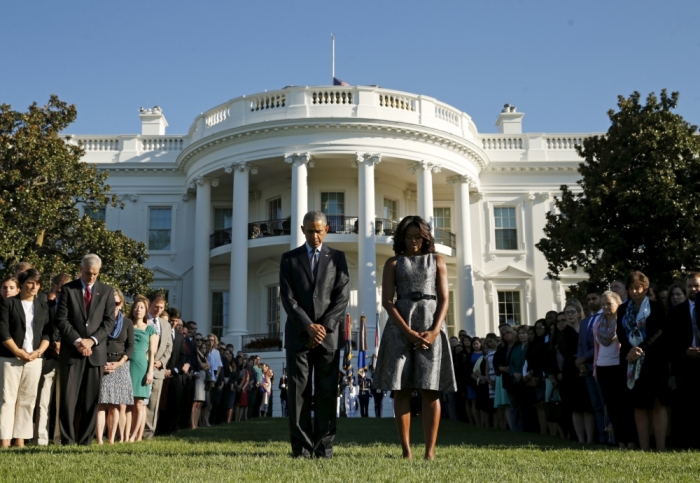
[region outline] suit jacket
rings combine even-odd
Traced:
[[[173,342],[171,332],[171,326],[168,322],[164,321],[159,318],[156,318],[156,323],[160,324],[160,335],[158,348],[156,352],[154,361],[160,361],[162,365],[160,369],[154,369],[154,379],[164,379],[165,375],[165,370],[169,360],[170,360],[173,346]]]
[[[186,341],[181,333],[176,330],[175,333],[175,338],[172,342],[172,349],[171,356],[166,366],[167,370],[173,371],[177,368],[177,373],[182,374],[184,365],[187,361]]]
[[[669,351],[671,359],[672,371],[677,377],[677,382],[681,383],[680,379],[696,379],[700,377],[700,359],[690,359],[686,357],[686,350],[692,346],[694,329],[690,312],[690,302],[687,300],[670,309],[666,319],[666,325],[671,333],[669,339]],[[697,318],[698,314],[698,304],[696,300],[695,307]]]
[[[588,326],[591,321],[597,314],[592,314],[584,319],[581,323],[580,326],[578,341],[577,358],[581,357],[585,357],[585,363],[589,371],[593,371],[594,345],[594,338],[593,331],[588,331]],[[597,322],[599,317],[595,318]],[[600,315],[602,318],[603,314]]]
[[[26,332],[26,318],[22,304],[18,294],[17,296],[5,299],[0,299],[0,341],[3,342],[12,339],[18,347],[22,348]],[[43,339],[49,341],[51,336],[51,328],[49,310],[46,302],[36,298],[33,303],[34,307],[33,338],[32,342],[34,350],[38,349],[40,343]],[[0,357],[9,358],[15,358],[15,355],[4,344],[0,344]]]
[[[82,281],[77,279],[64,285],[62,289],[57,312],[57,322],[62,342],[59,359],[63,364],[71,365],[84,358],[74,345],[76,340],[94,337],[97,341],[97,345],[93,346],[92,353],[87,359],[92,366],[104,366],[107,360],[106,340],[114,325],[115,304],[114,299],[114,290],[109,286],[98,281],[93,286],[89,315],[86,311],[83,296]]]
[[[280,266],[280,299],[287,316],[285,328],[285,348],[291,350],[302,350],[308,345],[308,335],[305,329],[314,322],[326,327],[327,334],[321,345],[327,350],[335,350],[339,348],[340,339],[339,335],[343,330],[342,322],[348,302],[349,294],[349,277],[345,254],[341,251],[332,249],[323,243],[320,252],[316,279],[313,278],[306,243],[300,247],[283,254]]]

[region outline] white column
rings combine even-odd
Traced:
[[[198,325],[199,332],[206,334],[210,332],[211,320],[209,311],[210,303],[209,279],[210,257],[211,209],[211,186],[218,186],[218,180],[205,177],[198,177],[190,185],[191,189],[196,187],[196,199],[194,235],[193,278],[193,319]]]
[[[375,165],[381,162],[381,154],[358,154],[353,165],[359,169],[358,184],[359,211],[358,232],[358,306],[360,313],[366,316],[369,324],[374,321],[377,310],[377,278],[375,234]]]
[[[305,239],[301,230],[304,215],[308,212],[308,167],[313,167],[314,165],[309,153],[295,154],[285,156],[285,162],[292,165],[291,219],[290,236],[290,247],[293,249],[298,247],[304,243]]]
[[[248,245],[249,171],[254,174],[258,171],[248,163],[244,162],[227,166],[224,170],[228,173],[233,172],[232,232],[231,237],[231,247],[229,309],[228,331],[226,335],[227,341],[233,343],[236,350],[242,350],[242,336],[248,333],[247,307],[248,269]]]
[[[476,323],[474,309],[474,288],[473,281],[470,209],[469,188],[473,182],[466,176],[459,175],[448,178],[448,183],[454,184],[455,209],[456,253],[456,266],[457,282],[456,303],[458,318],[457,322],[458,328],[466,330],[468,334],[472,336],[476,335]]]
[[[432,177],[433,172],[438,173],[441,169],[440,165],[424,161],[419,161],[408,167],[411,174],[417,173],[417,214],[423,218],[431,227],[431,229],[434,233],[434,228],[433,224],[434,219],[433,200]]]

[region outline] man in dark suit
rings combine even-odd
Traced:
[[[305,244],[282,255],[280,267],[280,299],[287,315],[285,330],[285,343],[289,386],[288,391],[288,405],[291,445],[294,457],[331,457],[333,440],[336,430],[336,399],[342,322],[349,296],[349,280],[347,264],[344,253],[323,245],[323,240],[329,229],[325,215],[320,212],[313,211],[306,214],[301,228],[306,238]],[[311,420],[312,380],[315,391],[315,408],[313,425]]]
[[[104,365],[107,361],[106,340],[114,325],[115,302],[114,289],[97,281],[101,266],[101,260],[96,254],[89,254],[82,258],[80,278],[64,285],[61,292],[57,313],[57,322],[62,341],[59,358],[60,364],[60,383],[61,387],[60,418],[61,441],[63,445],[78,443],[82,445],[89,445],[95,432],[98,401]],[[80,402],[80,421],[76,439],[75,414]]]
[[[671,309],[667,317],[666,326],[671,334],[668,340],[671,358],[672,370],[676,381],[678,406],[675,410],[674,415],[673,439],[684,447],[699,446],[697,435],[700,428],[697,419],[697,389],[700,382],[700,308],[698,304],[700,300],[700,272],[689,273],[686,279],[686,291],[687,299]]]
[[[170,317],[172,327],[171,331],[172,341],[172,351],[171,356],[166,366],[165,375],[167,386],[167,402],[166,417],[161,419],[162,432],[167,433],[171,433],[179,429],[179,418],[181,413],[183,393],[186,382],[186,375],[189,370],[190,365],[187,361],[187,352],[186,341],[181,332],[183,323],[180,319],[180,311],[176,308],[172,307],[167,310]]]

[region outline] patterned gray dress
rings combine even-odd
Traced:
[[[374,379],[374,386],[382,390],[421,389],[432,390],[453,391],[457,390],[450,348],[445,324],[443,323],[440,334],[428,349],[414,349],[391,318],[387,322],[382,335]],[[397,296],[414,292],[421,292],[425,294],[436,294],[436,282],[437,268],[435,253],[411,257],[397,256],[395,281]],[[395,302],[398,312],[414,331],[421,332],[430,329],[437,306],[437,300],[422,300],[415,302],[409,299],[402,299]]]

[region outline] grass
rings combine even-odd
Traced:
[[[300,460],[291,458],[286,419],[267,419],[181,432],[171,437],[162,437],[147,442],[109,446],[73,447],[50,446],[0,451],[0,481],[115,482],[138,481],[202,482],[215,481],[260,482],[279,481],[320,482],[384,481],[393,483],[482,481],[493,483],[516,481],[602,481],[647,482],[696,481],[700,472],[700,452],[645,453],[574,444],[533,434],[516,434],[491,430],[478,430],[462,423],[443,420],[434,463],[421,460],[406,461],[401,458],[393,419],[343,419],[339,421],[333,460]],[[421,423],[414,419],[412,434],[415,456],[421,455],[423,441]]]

